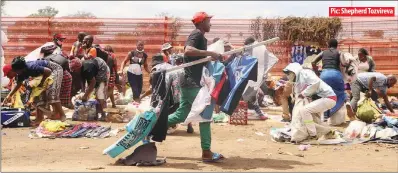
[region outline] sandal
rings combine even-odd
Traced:
[[[225,157],[221,154],[217,153],[213,153],[213,155],[211,159],[206,159],[202,158],[202,161],[206,163],[216,163],[221,161],[225,159]]]

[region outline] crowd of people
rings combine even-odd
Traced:
[[[301,110],[301,115],[309,117],[315,113],[324,114],[320,119],[334,119],[330,124],[335,125],[339,125],[345,122],[345,115],[347,114],[354,120],[358,103],[361,99],[361,92],[365,97],[370,98],[377,103],[379,97],[382,97],[389,111],[395,113],[387,97],[387,89],[393,87],[397,82],[397,78],[393,75],[385,75],[375,70],[376,68],[375,62],[366,49],[361,47],[358,51],[357,56],[353,57],[349,54],[338,50],[338,41],[335,39],[330,39],[328,43],[328,48],[321,52],[317,53],[315,58],[312,62],[312,68],[302,68],[304,60],[308,57],[304,52],[308,52],[308,47],[305,47],[302,42],[292,48],[292,64],[289,64],[284,70],[287,77],[284,80],[284,91],[282,100],[283,118],[289,122],[291,120],[292,108],[294,104],[292,93],[300,98],[308,98],[313,101]],[[343,105],[347,111],[338,112],[343,109]],[[316,50],[315,46],[310,46],[312,50]],[[318,65],[321,60],[322,66]]]
[[[42,76],[39,87],[45,85],[50,76],[53,82],[49,86],[34,102],[36,107],[47,107],[51,105],[55,115],[48,118],[62,120],[66,119],[62,106],[73,109],[71,98],[80,92],[84,93],[82,97],[83,102],[87,101],[93,93],[100,104],[98,109],[99,115],[98,120],[105,120],[106,115],[104,111],[108,97],[111,101],[112,107],[116,107],[114,96],[115,89],[124,94],[126,90],[126,82],[131,87],[134,102],[139,102],[143,97],[151,94],[155,88],[151,83],[151,90],[143,94],[143,70],[151,74],[154,72],[154,66],[164,63],[174,66],[211,56],[213,61],[220,61],[227,64],[238,55],[223,56],[219,53],[207,50],[208,42],[204,34],[210,31],[211,26],[210,21],[212,17],[203,12],[199,12],[191,19],[196,28],[191,32],[186,41],[183,55],[173,53],[173,47],[169,42],[160,46],[160,51],[152,59],[151,68],[148,62],[148,56],[144,49],[144,42],[138,41],[136,45],[136,49],[129,52],[122,62],[118,72],[118,64],[112,47],[108,45],[103,48],[96,44],[93,36],[82,32],[78,34],[77,39],[73,44],[70,54],[65,54],[62,48],[65,37],[60,34],[55,34],[53,38],[53,44],[41,48],[40,55],[35,61],[26,61],[24,57],[20,56],[14,58],[11,63],[3,67],[4,75],[11,79],[12,88],[9,94],[4,100],[3,105],[10,102],[15,93],[32,77]],[[350,108],[347,112],[355,112],[360,98],[360,93],[364,92],[368,98],[372,91],[379,94],[384,98],[387,108],[393,113],[394,111],[388,101],[387,96],[387,89],[394,86],[397,82],[396,76],[391,75],[387,76],[375,71],[375,62],[369,54],[366,49],[360,49],[356,59],[346,59],[342,52],[338,50],[338,42],[335,38],[328,41],[328,48],[322,52],[315,46],[305,47],[301,41],[292,48],[292,63],[282,70],[285,74],[280,81],[285,84],[282,94],[283,120],[292,121],[292,108],[297,98],[310,98],[311,102],[303,107],[298,114],[305,123],[311,137],[316,137],[316,131],[312,115],[313,113],[322,114],[320,118],[327,120],[335,116],[344,105]],[[179,89],[178,108],[168,116],[168,126],[172,127],[179,123],[184,122],[201,87],[202,70],[205,64],[203,63],[184,68],[184,74],[179,81]],[[210,122],[201,122],[199,126],[203,161],[213,162],[224,159],[223,155],[211,151],[211,135]],[[260,89],[253,102],[249,102],[249,109],[255,109],[261,120],[266,120],[267,116],[261,111],[262,103],[261,95],[268,94]],[[312,62],[313,69],[302,68],[302,65],[306,57],[314,54],[318,57]],[[32,125],[37,126],[44,118],[42,109],[36,109],[36,120]],[[350,65],[358,68],[358,74],[345,71]],[[245,45],[250,45],[256,41],[252,36],[245,40]],[[230,43],[225,42],[225,52],[234,48]],[[322,71],[318,70],[318,61],[322,61]],[[349,81],[345,81],[347,75],[356,77]],[[193,133],[191,124],[188,128],[188,132]],[[220,109],[216,107],[216,113]],[[216,38],[213,42],[220,40]],[[125,72],[125,67],[129,68]]]

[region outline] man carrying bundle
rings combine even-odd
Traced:
[[[173,126],[179,123],[184,122],[188,115],[191,110],[192,104],[196,97],[201,87],[200,82],[202,74],[202,70],[206,63],[201,63],[188,67],[184,68],[185,74],[181,82],[181,94],[180,105],[176,112],[170,115],[168,119],[168,125]],[[210,23],[211,16],[204,12],[199,12],[195,14],[192,20],[196,28],[196,29],[192,31],[187,40],[185,44],[184,53],[184,63],[187,63],[201,59],[211,56],[215,60],[221,57],[221,54],[211,51],[207,51],[207,40],[204,35],[205,33],[210,31],[211,24]],[[200,123],[200,134],[201,138],[202,158],[203,162],[216,162],[224,158],[221,154],[213,153],[210,149],[211,143],[211,139],[210,122]]]

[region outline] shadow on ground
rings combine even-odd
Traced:
[[[267,159],[263,158],[250,158],[234,157],[230,157],[225,160],[221,163],[211,163],[211,165],[222,168],[222,169],[237,170],[241,169],[246,170],[262,168],[280,170],[286,170],[293,169],[295,165],[296,166],[312,166],[316,164],[309,164],[298,161],[288,160]],[[169,162],[164,166],[169,165],[166,167],[171,167],[179,169],[198,169],[203,168],[200,166],[192,166],[195,164],[190,163],[178,164],[174,164]],[[177,157],[168,157],[168,159],[177,160],[192,161],[201,163],[197,158]]]

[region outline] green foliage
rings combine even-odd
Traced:
[[[33,14],[29,15],[29,17],[55,17],[59,12],[58,10],[50,6],[45,6],[47,7],[38,10],[38,12]]]
[[[329,39],[337,37],[338,33],[342,30],[342,23],[340,18],[318,17],[307,18],[299,17],[292,17],[272,19],[263,19],[260,17],[256,17],[258,18],[252,20],[252,23],[250,27],[250,31],[255,38],[259,40],[266,40],[278,36],[283,40],[293,42],[297,40],[301,40],[315,42],[324,47]]]

